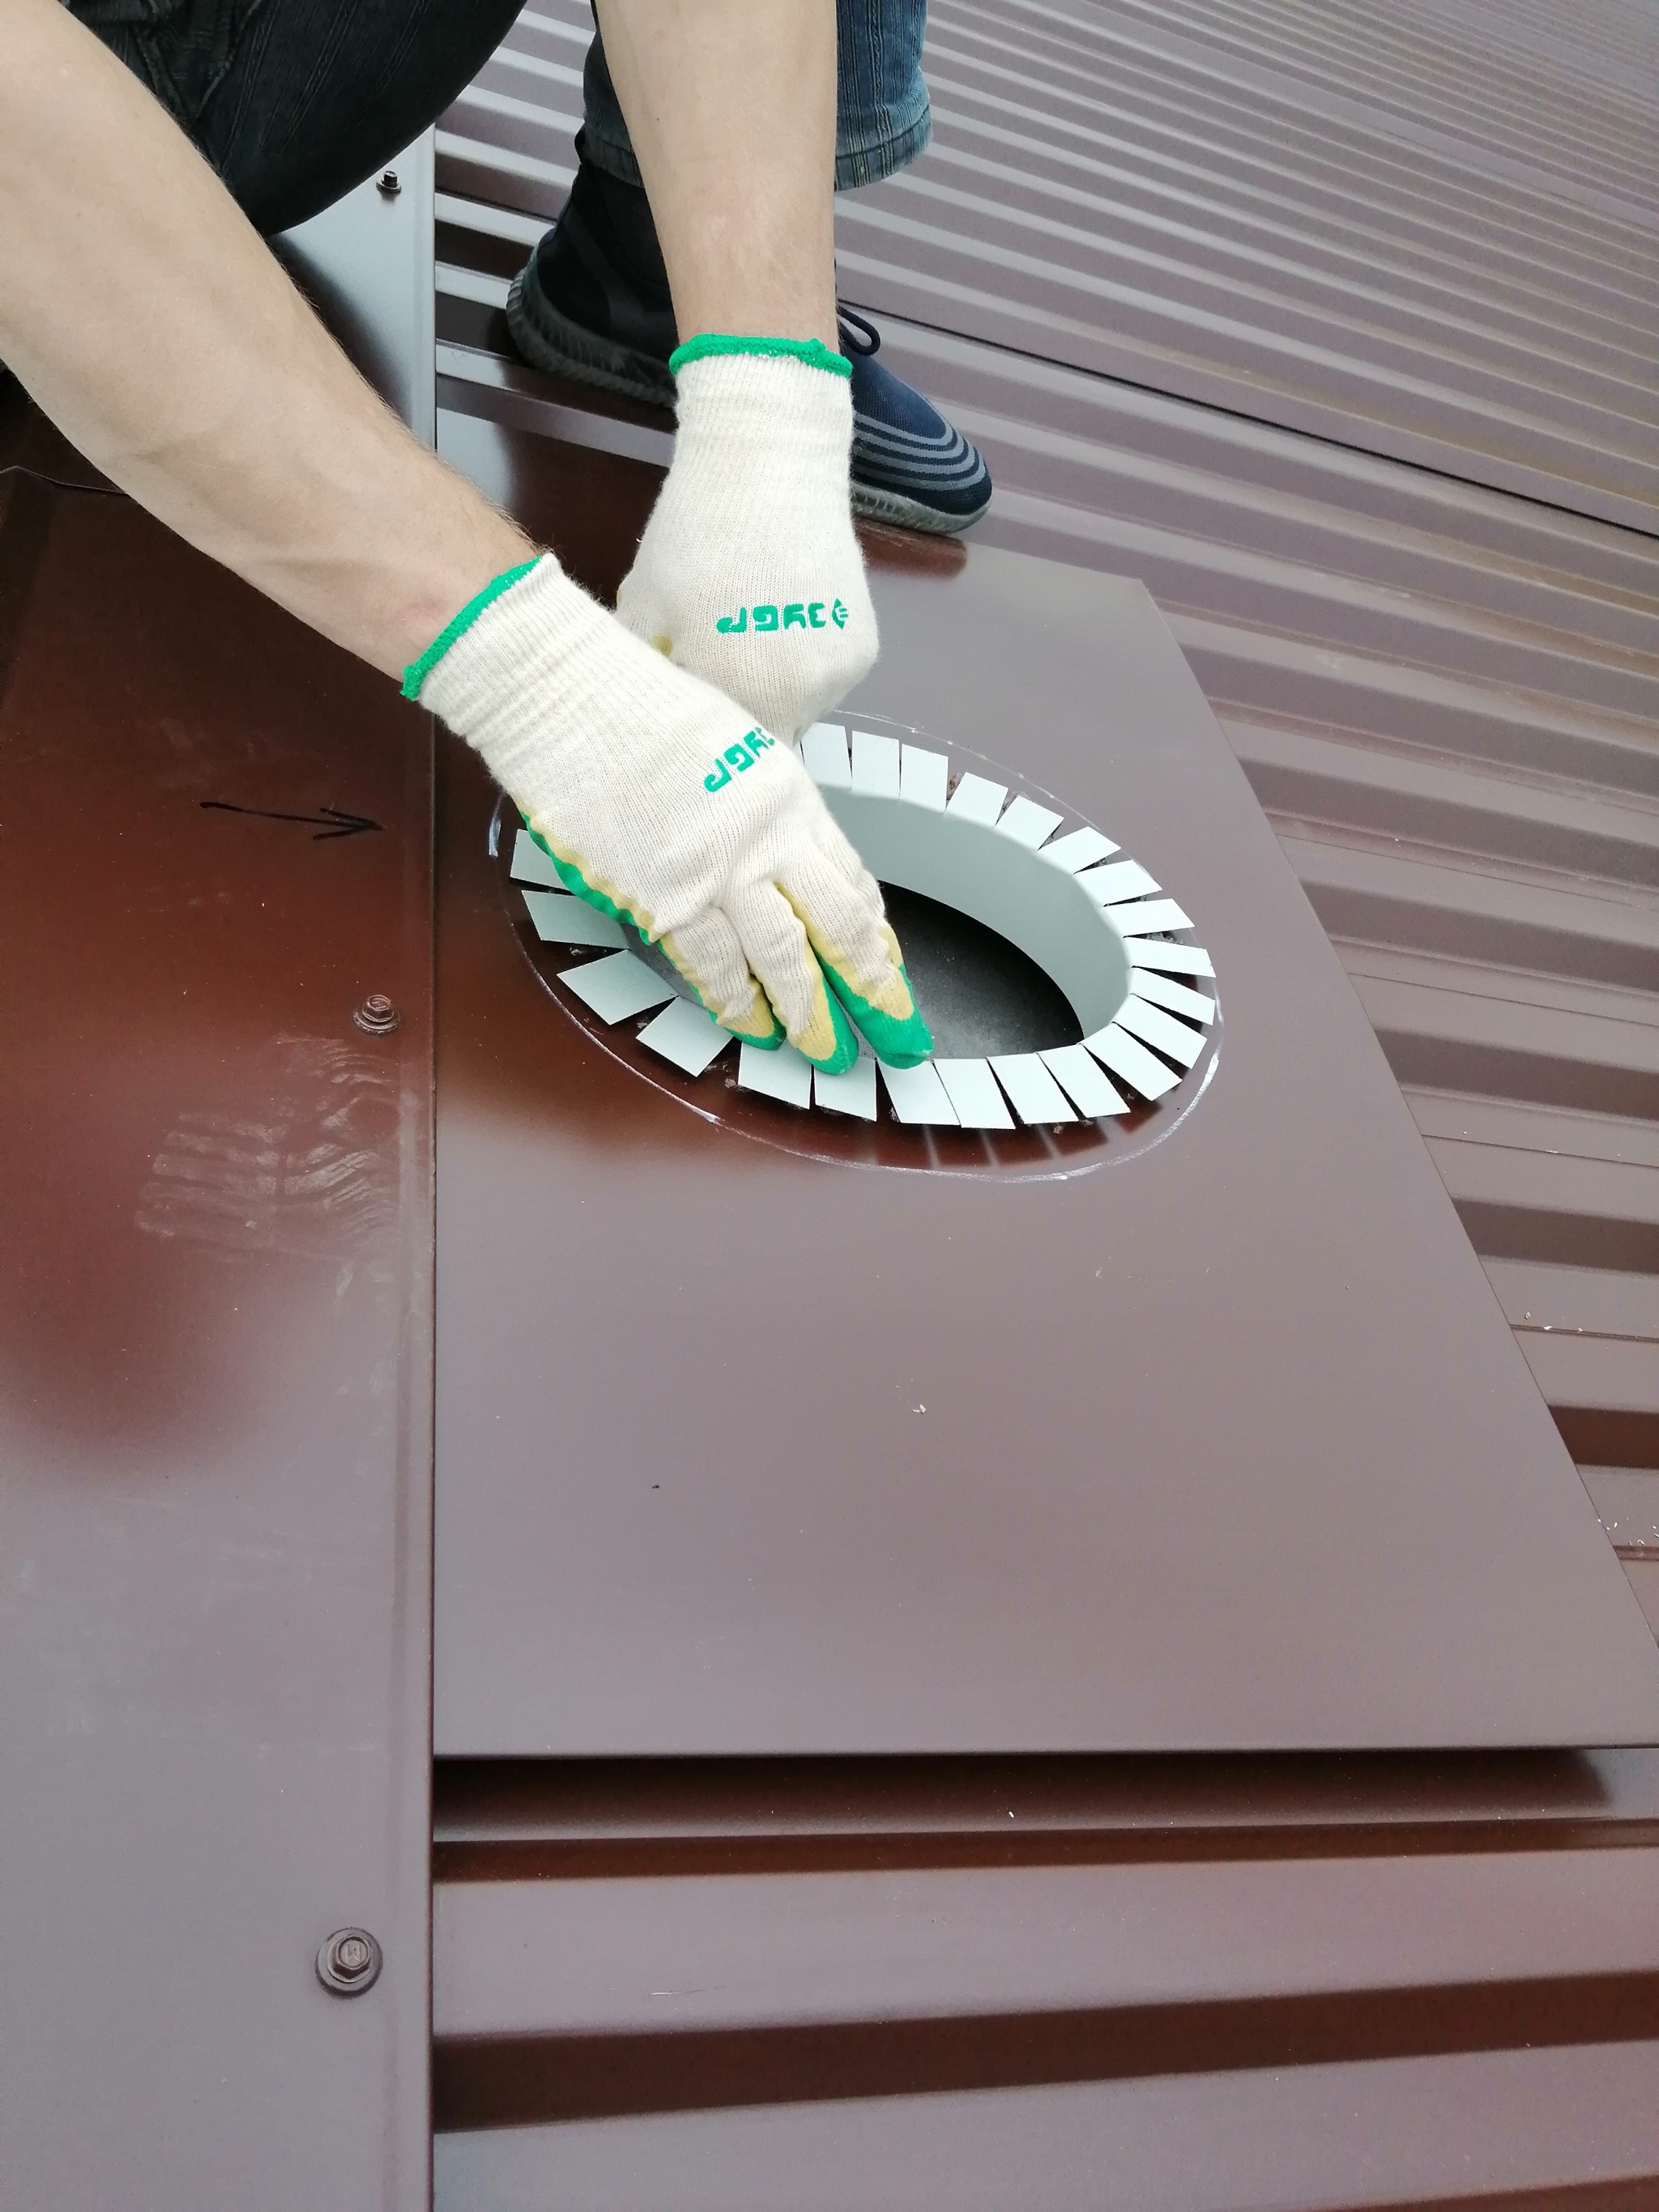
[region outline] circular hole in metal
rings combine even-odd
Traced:
[[[1073,839],[1074,854],[1058,860],[954,805],[947,817],[906,799],[819,783],[825,801],[880,883],[921,1006],[936,1036],[935,1061],[1005,1065],[1005,1092],[1016,1060],[1076,1046],[1112,1024],[1145,971],[1146,949],[1132,963],[1125,935],[1080,872],[1114,854],[1139,880],[1121,895],[1139,898],[1158,888],[1127,855],[1042,787],[961,747],[938,748],[951,764],[950,789],[971,771],[979,784],[1047,814]],[[1196,1057],[1144,1057],[1157,1082],[1149,1091],[1114,1070],[1118,1109],[1072,1111],[1065,1121],[1018,1112],[1010,1128],[901,1121],[884,1085],[871,1085],[872,1120],[828,1108],[816,1096],[788,1102],[746,1085],[737,1047],[729,1045],[696,1075],[683,1071],[641,1041],[662,1007],[660,1000],[626,1020],[601,1018],[569,984],[574,972],[623,951],[657,973],[669,994],[695,1004],[695,995],[659,948],[618,927],[600,947],[585,929],[563,937],[548,905],[572,905],[505,796],[498,803],[489,840],[504,907],[532,969],[564,1013],[629,1074],[733,1133],[826,1164],[1054,1179],[1122,1162],[1164,1142],[1197,1105],[1215,1068],[1222,1024],[1206,955],[1168,963],[1198,983],[1212,1006]],[[909,727],[860,716],[903,744],[938,743]],[[1074,857],[1077,834],[1093,841],[1086,857]],[[1182,916],[1165,927],[1172,935],[1191,927]]]
[[[882,885],[888,916],[900,940],[914,994],[929,1024],[937,1058],[963,1058],[1037,1052],[1080,1042],[1083,1032],[1076,1013],[1058,985],[1030,956],[988,926],[937,900],[894,884]]]

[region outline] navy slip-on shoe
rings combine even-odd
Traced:
[[[875,357],[881,340],[866,318],[838,307],[841,349],[850,362],[854,424],[852,453],[854,511],[874,519],[940,534],[963,532],[983,514],[992,496],[988,469],[978,450],[921,394],[884,368]]]
[[[675,386],[666,363],[677,341],[670,290],[646,194],[581,159],[567,205],[511,286],[506,314],[514,345],[530,365],[650,404],[672,409]],[[978,450],[921,396],[876,360],[880,337],[865,317],[839,309],[840,344],[853,369],[852,505],[854,513],[890,524],[938,533],[960,532],[983,513],[991,497],[991,479]]]

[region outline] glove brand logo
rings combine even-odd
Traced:
[[[733,771],[744,772],[758,760],[761,750],[772,747],[776,741],[757,728],[750,730],[744,740],[726,748],[716,762],[714,771],[703,779],[705,789],[712,793],[731,782]]]
[[[757,605],[753,608],[741,607],[736,614],[718,617],[715,629],[724,635],[744,635],[750,629],[751,615],[755,632],[769,633],[794,628],[820,629],[830,623],[838,629],[844,629],[848,618],[848,609],[838,597],[827,605],[822,601],[775,605]]]

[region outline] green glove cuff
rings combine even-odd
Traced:
[[[696,360],[723,356],[755,356],[792,358],[850,380],[852,372],[849,361],[817,339],[800,341],[768,337],[704,333],[694,337],[672,352],[668,366],[673,374]]]
[[[416,701],[427,677],[443,655],[495,599],[532,570],[544,556],[539,555],[495,576],[457,613],[417,659],[409,665],[404,673],[401,688],[404,697]]]

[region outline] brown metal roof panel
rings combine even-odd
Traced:
[[[6,792],[0,898],[6,1074],[0,1093],[0,1540],[9,1584],[0,1615],[0,2087],[1,2197],[22,2209],[419,2206],[426,2179],[428,1692],[429,1061],[428,752],[422,726],[378,679],[108,491],[64,490],[24,473],[0,477],[0,755]],[[78,483],[87,472],[7,386],[0,391],[0,462]],[[380,1940],[385,1970],[361,2002],[331,1996],[313,1966],[324,1939],[355,1923]],[[403,1011],[397,1035],[370,1037],[351,1012],[379,989]]]
[[[1632,2042],[1554,2050],[1487,2051],[1103,2083],[906,2094],[439,2135],[435,2146],[436,2212],[543,2212],[550,2202],[578,2203],[588,2212],[635,2212],[665,2203],[690,2212],[846,2212],[850,2203],[879,2212],[946,2202],[962,2212],[1096,2212],[1106,2202],[1117,2212],[1449,2212],[1482,2205],[1492,2212],[1635,2212],[1659,2185],[1659,2136],[1650,2094],[1659,2044]]]
[[[1290,1649],[1308,1623],[1304,1561],[1316,1522],[1358,1464],[1352,1421],[1286,1441],[1340,1374],[1422,1371],[1423,1340],[1386,1358],[1388,1247],[1412,1181],[1403,1154],[1375,1178],[1393,1190],[1389,1232],[1369,1222],[1365,1346],[1310,1353],[1312,1316],[1291,1324],[1322,1262],[1312,1222],[1273,1261],[1321,1143],[1381,1136],[1383,1096],[1337,1113],[1336,1001],[1274,1053],[1250,980],[1279,881],[1253,807],[1234,807],[1215,852],[1187,861],[1200,912],[1232,942],[1228,1069],[1171,1143],[1103,1183],[1083,1180],[1055,1206],[919,1176],[848,1180],[826,1165],[744,1163],[747,1211],[735,1240],[717,1199],[732,1140],[648,1092],[628,1070],[572,1058],[568,1024],[524,965],[484,854],[489,793],[463,775],[446,828],[448,971],[441,1244],[439,1741],[447,1753],[976,1747],[1170,1742],[1525,1740],[1547,1723],[1488,1637],[1434,1674],[1435,1717],[1423,1717],[1421,1668],[1402,1703],[1387,1663],[1241,1667],[1249,1628],[1273,1579],[1277,1641]],[[1147,840],[1178,889],[1180,859],[1238,775],[1164,634],[1103,580],[976,551],[954,577],[882,576],[888,649],[867,706],[1033,773],[1088,816],[1094,791],[1121,838]],[[1273,1132],[1236,1133],[1281,1219],[1252,1214],[1255,1263],[1277,1285],[1243,1365],[1251,1418],[1227,1423],[1229,1483],[1243,1483],[1242,1452],[1271,1457],[1248,1485],[1261,1502],[1301,1495],[1293,1521],[1233,1525],[1234,1574],[1182,1605],[1182,1555],[1160,1550],[1200,1507],[1175,1502],[1212,1462],[1200,1438],[1152,1444],[1178,1401],[1221,1419],[1232,1384],[1220,1350],[1259,1309],[1203,1292],[1205,1265],[1238,1233],[1237,1184],[1219,1211],[1200,1196],[1229,1103],[1313,1048],[1319,1084],[1274,1084]],[[696,1333],[735,1299],[754,1206],[787,1208],[790,1242],[811,1254],[812,1375],[900,1363],[930,1419],[891,1434],[881,1394],[834,1392],[835,1419],[819,1442],[754,1416],[799,1363],[759,1311],[744,1322],[748,1420],[731,1426],[707,1393],[722,1363],[692,1353]],[[1113,1249],[1163,1252],[1157,1329],[1206,1345],[1217,1390],[1138,1391],[1105,1404],[1077,1364],[1074,1306],[1048,1291],[1103,1235]],[[1447,1457],[1443,1428],[1479,1358],[1469,1342],[1434,1390],[1440,1438],[1389,1448],[1363,1511],[1401,1512],[1399,1482],[1438,1469],[1414,1512],[1445,1512],[1488,1449],[1503,1395],[1494,1378],[1464,1447]],[[665,1274],[696,1286],[674,1330],[623,1349],[603,1283],[637,1238]],[[1150,1615],[1117,1661],[1099,1643],[1127,1630],[1133,1586],[1162,1591],[1157,1620],[1231,1651],[1226,1694],[1195,1647],[1146,1672]],[[1140,1303],[1116,1275],[1105,1374],[1162,1371]],[[981,1579],[1005,1551],[1048,1591],[1043,1637],[1008,1640],[1016,1616]],[[1370,1552],[1366,1589],[1389,1615],[1400,1565],[1381,1525],[1360,1545],[1357,1500],[1345,1490],[1345,1545]],[[1413,1644],[1473,1614],[1464,1557],[1453,1596],[1410,1600]],[[1100,1529],[1141,1494],[1127,1471],[1152,1450],[1163,1506],[1101,1547]],[[1565,1528],[1526,1603],[1528,1651],[1565,1589]],[[557,1313],[556,1425],[522,1332]],[[593,1115],[631,1127],[629,1175],[578,1134]],[[944,1552],[922,1571],[915,1512],[939,1486],[938,1507]],[[1092,1559],[1084,1610],[1050,1571],[1077,1545]],[[1507,1720],[1444,1705],[1502,1674]],[[563,465],[547,441],[508,441],[525,479]],[[1449,1295],[1457,1266],[1450,1246],[1411,1276]],[[1318,1720],[1304,1693],[1342,1683],[1345,1717]],[[940,1301],[942,1243],[974,1297]],[[1425,1543],[1419,1523],[1411,1556],[1453,1566],[1462,1542]],[[1274,1182],[1269,1163],[1294,1122],[1297,1175]],[[1256,980],[1282,991],[1293,963],[1288,938]],[[884,1323],[878,1351],[859,1283],[878,1280]],[[1101,656],[1113,649],[1115,713],[1096,708]],[[1452,1302],[1466,1330],[1484,1323],[1484,1287]],[[638,1470],[639,1492],[596,1478],[612,1465]],[[1363,1424],[1369,1450],[1404,1401]],[[719,1431],[718,1464],[684,1441]],[[1026,672],[1039,633],[1044,677],[1035,694]],[[1361,1607],[1348,1592],[1340,1636],[1358,1633]],[[882,1473],[896,1451],[909,1472],[897,1492]],[[574,1270],[590,1287],[580,1307],[561,1292]],[[1018,1494],[994,1480],[1001,1463],[1024,1468]],[[1118,1472],[1103,1488],[1077,1462],[1086,1458]],[[710,1531],[738,1528],[744,1540],[708,1550]],[[785,1395],[804,1403],[818,1386],[803,1372]],[[519,1195],[508,1218],[496,1195],[507,1172]],[[838,1559],[833,1601],[813,1562]],[[902,1604],[887,1577],[906,1559]],[[1322,1327],[1341,1303],[1328,1284]],[[1512,1479],[1520,1440],[1499,1455]]]

